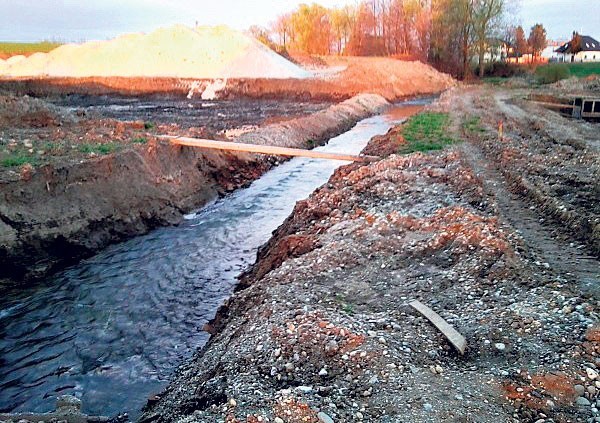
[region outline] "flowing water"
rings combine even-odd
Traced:
[[[53,409],[56,396],[70,393],[82,399],[84,412],[96,415],[114,415],[123,411],[137,417],[148,396],[163,389],[176,366],[206,342],[209,335],[201,329],[235,288],[237,275],[254,262],[257,250],[292,211],[295,204],[326,182],[335,169],[346,162],[299,158],[295,158],[270,171],[247,188],[240,190],[190,215],[179,226],[160,228],[148,234],[111,247],[25,292],[12,294],[0,299],[0,411],[48,411]],[[330,140],[321,150],[354,154],[360,152],[372,136],[384,133],[406,115],[396,109],[391,113],[362,120],[351,130]],[[429,100],[414,100],[398,106],[410,111]]]

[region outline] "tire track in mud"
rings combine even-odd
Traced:
[[[511,226],[520,234],[528,248],[539,258],[536,262],[539,266],[548,267],[559,274],[561,278],[567,281],[576,283],[584,293],[600,298],[600,286],[598,286],[599,266],[598,260],[587,254],[585,248],[577,245],[558,232],[558,228],[552,228],[536,211],[535,206],[527,206],[519,196],[510,191],[507,183],[501,174],[485,157],[481,149],[469,141],[460,146],[464,159],[482,182],[486,191],[494,197],[500,217]]]

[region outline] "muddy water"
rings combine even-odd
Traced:
[[[52,409],[55,396],[70,393],[82,398],[85,412],[97,415],[113,415],[123,411],[137,417],[148,396],[164,388],[174,367],[207,341],[208,335],[200,329],[215,313],[220,304],[232,293],[237,275],[254,261],[258,249],[291,212],[296,201],[305,198],[316,188],[326,182],[335,169],[345,162],[295,158],[272,170],[251,185],[189,216],[178,227],[168,227],[111,247],[92,258],[49,279],[33,290],[0,299],[0,411],[47,411]],[[330,140],[322,150],[349,153],[359,153],[372,136],[385,133],[395,123],[404,118],[406,111],[396,110],[389,114],[363,120],[348,132]],[[400,105],[408,108],[428,101],[420,100]]]

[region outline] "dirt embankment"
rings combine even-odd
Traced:
[[[217,93],[218,98],[282,98],[302,100],[341,101],[366,92],[378,94],[390,101],[395,101],[406,97],[439,93],[450,87],[455,85],[455,81],[448,75],[439,72],[430,66],[419,62],[409,62],[388,58],[371,58],[347,57],[345,58],[326,58],[327,68],[311,78],[301,79],[268,79],[264,78],[244,79],[229,79],[225,88]],[[17,93],[35,95],[91,94],[148,95],[156,94],[182,96],[191,92],[202,93],[212,81],[186,78],[159,78],[95,77],[73,78],[24,78],[0,79],[0,86]]]
[[[482,111],[477,106],[461,117],[456,113],[452,133],[466,142],[436,154],[392,155],[369,165],[353,164],[339,169],[326,185],[301,202],[260,253],[255,267],[243,279],[242,288],[223,307],[208,329],[215,334],[201,352],[180,368],[170,386],[146,412],[141,421],[216,422],[285,422],[408,421],[419,422],[444,421],[504,422],[585,421],[598,415],[600,337],[597,318],[598,300],[581,291],[573,269],[560,266],[560,260],[545,261],[553,251],[542,236],[556,229],[532,226],[522,233],[524,223],[535,224],[538,211],[505,187],[503,175],[492,170],[497,161],[484,161],[492,167],[485,171],[477,151],[480,140],[495,136],[496,124],[471,120]],[[427,320],[406,305],[413,298],[428,304],[467,338],[469,348],[464,356],[459,355]],[[370,153],[391,154],[404,142],[398,128],[370,143]],[[451,100],[437,109],[452,112]],[[516,219],[532,215],[533,222]]]
[[[274,161],[261,156],[234,154],[212,151],[204,152],[185,147],[173,146],[150,137],[142,143],[130,142],[114,153],[106,155],[90,154],[83,158],[78,156],[37,166],[23,165],[18,172],[4,175],[0,180],[0,279],[10,285],[42,276],[55,269],[86,256],[116,241],[143,233],[156,226],[177,223],[185,212],[202,205],[219,194],[242,186],[255,179],[268,169]],[[274,144],[283,142],[296,147],[314,146],[348,129],[357,121],[379,112],[388,104],[381,96],[361,95],[343,103],[304,117],[270,125],[260,130],[261,137],[253,138],[252,142]],[[7,159],[16,160],[21,156],[9,155]],[[14,142],[9,141],[5,148],[10,149]],[[275,140],[268,134],[279,134]],[[28,145],[32,151],[39,146]],[[94,147],[101,149],[104,143]]]

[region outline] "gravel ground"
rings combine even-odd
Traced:
[[[217,421],[334,422],[360,421],[379,422],[599,422],[600,328],[598,324],[598,297],[590,290],[582,290],[576,277],[592,274],[592,284],[597,284],[598,259],[588,253],[594,244],[577,232],[559,236],[561,224],[546,217],[546,211],[513,186],[508,174],[495,166],[509,163],[493,159],[496,150],[486,147],[496,135],[496,122],[483,116],[476,131],[463,123],[473,114],[481,114],[481,101],[491,104],[504,96],[487,99],[478,88],[462,88],[442,97],[435,109],[452,112],[454,132],[467,142],[434,154],[391,155],[368,165],[353,164],[340,169],[325,186],[297,205],[295,211],[263,249],[255,266],[243,279],[239,289],[205,330],[215,333],[208,345],[180,368],[168,390],[150,402],[142,421],[213,422]],[[415,298],[430,306],[467,338],[468,350],[461,356],[427,320],[407,305]],[[403,143],[400,129],[372,142],[369,153],[387,154]],[[572,151],[570,165],[588,166],[589,148]],[[584,265],[562,266],[558,255],[565,242],[565,257],[586,258]],[[538,183],[541,191],[572,176],[571,169],[556,173],[553,184]],[[510,168],[525,177],[537,175],[521,160]],[[593,217],[595,203],[583,202],[578,209],[579,216]],[[468,94],[474,106],[456,107],[457,99]],[[534,154],[536,143],[526,144],[524,154]],[[559,155],[564,146],[556,142],[549,147]],[[574,192],[586,191],[580,184]],[[572,267],[583,268],[572,275]]]

